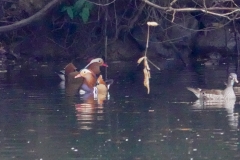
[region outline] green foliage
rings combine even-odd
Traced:
[[[86,24],[89,19],[91,9],[92,11],[93,5],[93,4],[85,0],[77,0],[74,5],[70,6],[63,6],[62,10],[60,11],[62,12],[66,12],[71,19],[76,18],[74,17],[79,17],[83,20],[84,24],[85,22]]]
[[[83,8],[82,12],[79,14],[82,18],[82,19],[85,24],[88,20],[89,14],[90,13],[88,8]]]
[[[68,7],[67,10],[67,12],[70,18],[73,19],[73,11],[72,7]]]

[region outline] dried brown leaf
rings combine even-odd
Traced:
[[[148,77],[150,80],[151,77],[150,70],[148,70]]]
[[[143,70],[144,74],[144,86],[147,88],[148,92],[149,95],[150,91],[150,87],[149,80],[150,76],[149,78],[150,74],[149,70],[146,69],[146,66]]]
[[[147,56],[144,60],[144,65],[148,71],[149,69],[150,71],[149,63],[148,65]]]
[[[144,55],[143,57],[139,58],[137,62],[139,64],[142,62],[145,57]]]

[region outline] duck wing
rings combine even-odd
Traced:
[[[223,90],[211,89],[207,89],[195,88],[187,87],[188,90],[194,93],[197,98],[209,99],[218,98],[216,99],[221,98],[223,97]]]
[[[202,89],[200,93],[200,98],[207,100],[212,100],[210,99],[215,100],[213,99],[217,100],[225,98],[223,96],[223,90],[211,89],[212,90],[206,89]]]

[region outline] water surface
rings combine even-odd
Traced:
[[[153,71],[151,81],[151,90],[149,96],[143,86],[142,69],[126,69],[121,71],[117,70],[118,63],[109,64],[108,78],[114,78],[114,83],[110,89],[110,99],[103,101],[103,104],[98,104],[97,100],[90,96],[86,99],[79,95],[67,95],[65,89],[60,86],[60,80],[54,72],[62,65],[47,63],[38,63],[33,65],[23,64],[10,65],[0,75],[0,89],[1,93],[0,102],[0,160],[6,160],[10,159],[56,160],[95,160],[132,159],[153,160],[157,159],[166,160],[187,160],[218,159],[231,160],[240,158],[239,149],[239,116],[240,109],[238,96],[236,102],[223,104],[212,104],[203,106],[194,103],[197,99],[191,92],[187,91],[186,86],[223,89],[229,72],[233,70],[226,64],[215,66],[206,67],[202,65],[185,67],[180,69],[171,70]]]

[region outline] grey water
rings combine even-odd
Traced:
[[[134,62],[131,68],[127,65],[125,69],[118,70],[119,63],[109,63],[108,71],[104,73],[109,79],[113,78],[114,82],[110,88],[110,98],[100,101],[91,97],[85,97],[79,94],[71,95],[66,94],[66,90],[55,73],[56,69],[60,69],[65,64],[50,63],[14,64],[5,66],[0,73],[0,160],[7,160],[11,159],[24,160],[138,160],[194,160],[213,159],[236,160],[240,158],[240,150],[239,114],[240,110],[238,84],[235,88],[237,95],[236,102],[221,104],[211,104],[201,105],[196,102],[196,97],[186,89],[187,86],[192,87],[212,88],[223,89],[229,72],[229,65],[223,64],[212,66],[197,65],[170,70],[152,71],[150,82],[150,95],[143,85],[142,70],[134,67]]]

